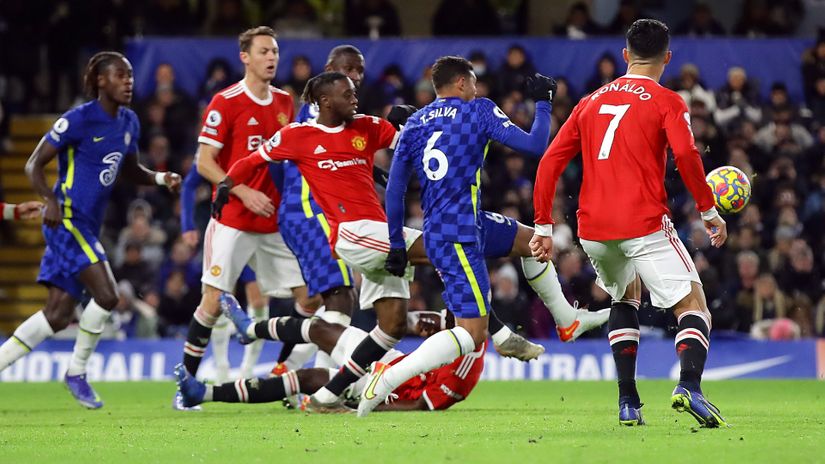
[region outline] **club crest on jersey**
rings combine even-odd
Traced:
[[[213,127],[219,126],[222,120],[221,114],[216,110],[211,110],[208,114],[206,118],[206,125]]]
[[[213,265],[210,269],[210,273],[212,276],[217,277],[221,274],[222,270],[220,266],[216,265]]]
[[[362,136],[358,135],[352,138],[352,146],[356,149],[360,151],[361,151],[365,150],[367,143],[366,139]]]
[[[124,144],[128,147],[132,139],[131,133],[129,132],[125,132],[124,137]]]
[[[289,122],[289,118],[283,113],[279,113],[277,117],[278,122],[283,126],[287,125]]]
[[[248,151],[252,151],[255,150],[262,144],[263,140],[261,135],[253,135],[248,137],[248,141],[247,148]]]

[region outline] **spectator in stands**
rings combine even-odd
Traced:
[[[813,91],[807,101],[807,106],[811,113],[811,118],[812,122],[811,126],[813,130],[815,130],[825,125],[825,75],[824,75],[815,79]]]
[[[220,36],[235,36],[241,31],[248,29],[251,25],[244,10],[244,6],[241,0],[218,0],[212,16],[205,25],[204,31],[207,35]]]
[[[759,130],[753,140],[763,151],[779,155],[786,155],[796,158],[802,151],[810,148],[814,143],[814,139],[804,126],[793,121],[792,110],[789,106],[772,109],[773,120]]]
[[[686,63],[680,69],[679,77],[676,81],[671,83],[671,88],[676,91],[685,101],[689,108],[695,102],[699,102],[703,104],[705,110],[712,114],[716,108],[716,102],[713,93],[706,88],[700,79],[700,72],[697,66],[691,63]]]
[[[160,63],[155,70],[155,86],[154,93],[138,105],[139,113],[142,121],[151,121],[148,125],[150,129],[158,128],[156,123],[163,122],[160,128],[169,139],[173,152],[191,152],[195,137],[194,127],[198,124],[198,111],[196,103],[184,92],[175,86],[175,70],[169,63]],[[151,132],[144,130],[141,142],[145,147]],[[149,115],[149,110],[160,113],[161,109],[163,114]],[[142,124],[145,128],[148,124]]]
[[[145,10],[143,25],[145,35],[162,35],[166,36],[177,35],[192,35],[198,31],[205,15],[206,2],[192,2],[184,0],[150,0]]]
[[[583,39],[587,37],[597,35],[602,32],[600,27],[591,18],[588,6],[585,2],[576,2],[570,8],[565,23],[554,28],[554,34],[572,39]]]
[[[362,110],[368,114],[381,115],[386,114],[388,107],[397,104],[402,104],[412,101],[412,91],[406,82],[401,68],[396,64],[391,64],[384,69],[380,77],[376,83],[368,88],[363,97],[359,102]]]
[[[432,31],[434,36],[492,36],[501,34],[501,25],[499,17],[495,9],[488,0],[442,0],[433,18],[433,24]]]
[[[172,170],[171,166],[169,142],[167,137],[159,133],[151,136],[149,140],[147,152],[148,161],[146,164],[147,168],[159,171],[163,171]],[[174,170],[177,171],[179,167],[177,165]]]
[[[523,94],[526,78],[534,75],[536,70],[525,49],[521,45],[515,44],[509,47],[505,60],[498,72],[497,77],[499,83],[498,96],[508,96],[512,91],[517,91]]]
[[[497,78],[494,72],[491,68],[486,56],[483,51],[476,50],[471,52],[468,58],[472,65],[477,78],[477,95],[486,97],[491,99],[496,100],[498,96],[498,87]]]
[[[606,52],[599,58],[593,75],[587,83],[586,88],[587,93],[592,92],[598,89],[602,86],[614,80],[619,77],[616,60],[610,52]]]
[[[150,264],[144,259],[142,245],[140,242],[132,241],[125,244],[122,263],[115,267],[113,272],[117,281],[122,282],[128,282],[132,288],[141,296],[145,298],[152,299],[151,294],[156,292],[154,286],[154,270]]]
[[[313,72],[309,58],[304,55],[298,55],[293,58],[290,76],[283,87],[283,89],[293,94],[296,100],[296,104],[300,104],[299,100],[308,80],[313,76]]]
[[[421,77],[414,86],[414,105],[418,108],[422,108],[435,100],[436,95],[431,81],[432,75],[431,67],[426,67]],[[478,82],[477,84],[477,91],[478,89]]]
[[[613,35],[620,35],[624,36],[631,25],[637,20],[643,18],[640,11],[637,6],[635,0],[621,0],[618,11],[616,16],[607,28],[606,33]]]
[[[198,97],[199,105],[200,109],[204,109],[215,94],[227,87],[235,80],[233,70],[227,61],[221,58],[216,58],[209,62],[207,66],[207,78],[201,86]]]
[[[733,309],[727,305],[719,308],[717,312],[713,313],[714,319],[718,321],[719,328],[725,327],[744,332],[748,332],[753,321],[753,315],[756,298],[755,292],[756,282],[760,272],[760,262],[757,254],[750,251],[742,251],[737,254],[736,262],[737,266],[737,277],[729,292],[731,295],[735,295]]]
[[[199,262],[196,258],[193,249],[185,244],[182,239],[178,238],[173,245],[171,251],[160,267],[158,274],[158,292],[162,292],[166,283],[173,272],[180,272],[183,274],[187,287],[196,289],[199,285],[201,274],[201,267]]]
[[[158,319],[156,309],[150,304],[136,296],[133,288],[129,281],[118,282],[118,303],[111,312],[111,318],[109,322],[114,330],[116,339],[121,340],[132,338],[152,339],[158,337],[157,330]]]
[[[510,262],[507,262],[500,267],[492,272],[491,281],[493,298],[491,304],[495,311],[497,316],[507,325],[516,330],[521,331],[529,325],[529,315],[525,309],[528,305],[528,300],[526,294],[520,289],[518,273],[515,268]]]
[[[810,48],[805,51],[802,56],[802,63],[801,67],[803,80],[803,87],[806,98],[810,101],[811,97],[815,92],[817,80],[825,76],[825,27],[819,29],[819,31],[816,43]]]
[[[705,3],[697,3],[690,17],[678,26],[675,30],[675,35],[686,35],[694,37],[703,37],[724,36],[726,32],[722,25],[714,18],[710,6]]]
[[[199,287],[192,289],[187,286],[184,273],[180,271],[173,271],[165,282],[157,310],[159,319],[158,328],[159,334],[164,337],[184,338],[194,310],[197,306],[199,298]]]
[[[347,35],[356,36],[368,36],[373,39],[381,37],[401,35],[401,24],[396,7],[389,0],[346,0],[346,29]]]
[[[308,0],[291,0],[284,2],[278,2],[267,16],[270,20],[268,21],[281,37],[298,38],[308,39],[311,38],[321,38],[323,35],[322,27],[319,21],[318,13],[313,5]]]
[[[748,81],[746,71],[740,67],[733,67],[728,70],[727,82],[716,94],[717,109],[714,113],[715,122],[727,131],[729,131],[745,118],[757,124],[762,118],[762,112],[758,100],[758,88]]]
[[[143,258],[153,270],[158,268],[164,257],[164,246],[166,239],[166,234],[160,229],[151,225],[151,207],[144,200],[136,200],[131,207],[127,227],[121,231],[118,241],[114,262],[118,264],[124,262],[126,243],[137,243],[141,245]]]

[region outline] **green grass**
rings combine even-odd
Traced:
[[[202,413],[171,411],[172,383],[103,383],[96,385],[107,406],[97,411],[87,411],[77,406],[60,384],[0,384],[0,462],[72,462],[97,463],[128,462],[338,463],[376,462],[429,464],[437,462],[473,463],[485,462],[525,464],[536,462],[566,463],[575,462],[703,463],[710,462],[825,462],[825,383],[813,381],[744,381],[706,382],[705,391],[734,427],[727,429],[699,429],[691,416],[671,411],[669,403],[672,381],[642,381],[640,385],[647,427],[629,428],[618,425],[613,382],[482,382],[467,401],[444,413],[376,413],[362,420],[350,415],[320,416],[285,410],[279,404],[263,405],[206,404]]]

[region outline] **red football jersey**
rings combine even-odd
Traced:
[[[416,400],[423,397],[430,410],[443,410],[467,398],[478,382],[483,371],[486,348],[486,342],[481,347],[472,353],[458,358],[452,363],[412,378],[394,390],[400,400]],[[389,363],[393,365],[405,357],[400,357]]]
[[[396,137],[396,131],[390,123],[385,120],[371,116],[357,115],[351,123],[332,128],[314,123],[292,124],[280,131],[258,149],[258,156],[270,161],[289,160],[294,162],[309,184],[310,189],[331,227],[330,242],[333,248],[336,240],[338,223],[368,219],[386,222],[386,216],[375,189],[373,177],[374,154],[376,150],[393,147]]]
[[[581,151],[583,158],[583,178],[578,209],[579,237],[589,240],[600,241],[641,237],[662,229],[662,216],[669,213],[664,182],[666,162],[666,148],[670,146],[680,175],[693,196],[700,211],[706,211],[714,206],[711,188],[706,184],[703,164],[692,135],[688,109],[683,99],[676,93],[663,87],[651,78],[637,75],[625,75],[606,85],[581,100],[546,151],[539,165],[534,194],[535,224],[553,224],[551,215],[556,182],[570,160]]]
[[[221,149],[216,161],[224,171],[228,171],[233,164],[261,146],[264,141],[292,121],[294,113],[293,99],[288,93],[271,86],[269,98],[262,100],[256,97],[248,88],[245,83],[241,81],[216,94],[205,111],[203,125],[198,141]],[[244,231],[256,233],[272,233],[278,231],[278,221],[277,212],[268,218],[257,215],[243,205],[242,201],[233,195],[223,210],[220,223]],[[277,208],[280,201],[280,194],[270,176],[269,171],[264,169],[256,172],[254,176],[245,182],[249,187],[260,191],[272,198]]]

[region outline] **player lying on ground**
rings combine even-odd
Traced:
[[[278,377],[246,379],[214,386],[197,381],[179,365],[175,372],[179,388],[182,393],[184,404],[190,407],[206,402],[249,403],[263,403],[280,401],[298,393],[312,394],[324,385],[337,373],[337,369],[314,368],[291,370]],[[486,344],[482,343],[478,349],[446,365],[405,382],[393,391],[388,402],[379,406],[376,410],[391,411],[428,410],[443,410],[467,398],[477,383],[483,370]],[[309,341],[317,346],[320,351],[328,354],[336,365],[341,365],[349,359],[352,352],[369,334],[360,329],[327,322],[319,318],[302,320],[303,330],[307,333]],[[254,323],[230,294],[221,297],[222,310],[235,323],[240,336],[253,336],[259,329],[277,331],[279,323],[275,318],[268,324]],[[356,402],[362,391],[371,387],[367,382],[368,377],[363,377],[346,390],[343,397]],[[406,355],[392,348],[374,365],[374,369],[381,370],[384,365],[392,365],[402,360]],[[433,323],[418,324],[420,336],[427,336],[435,332]]]
[[[18,204],[6,203],[0,201],[0,222],[33,219],[39,217],[44,204],[37,201],[29,201]]]
[[[383,267],[390,247],[385,216],[373,184],[373,155],[376,150],[393,147],[396,132],[389,123],[378,118],[356,114],[357,100],[353,83],[342,73],[327,72],[310,79],[304,94],[305,100],[319,105],[319,115],[316,121],[308,124],[293,124],[275,134],[261,149],[233,166],[216,195],[214,206],[217,215],[235,182],[241,183],[271,162],[287,160],[295,162],[307,181],[331,226],[330,245],[335,254],[350,266],[362,272],[365,278],[361,290],[361,308],[375,307],[379,324],[353,353],[352,358],[332,381],[313,396],[313,407],[335,406],[345,387],[365,374],[367,367],[394,346],[406,331],[406,305],[409,298],[409,279],[412,274],[410,267],[405,268],[404,277],[390,274]],[[429,264],[420,231],[404,227],[411,264]],[[549,109],[543,120],[536,123],[535,134],[529,135],[512,125],[509,130],[535,141],[536,150],[543,150],[549,134]]]

